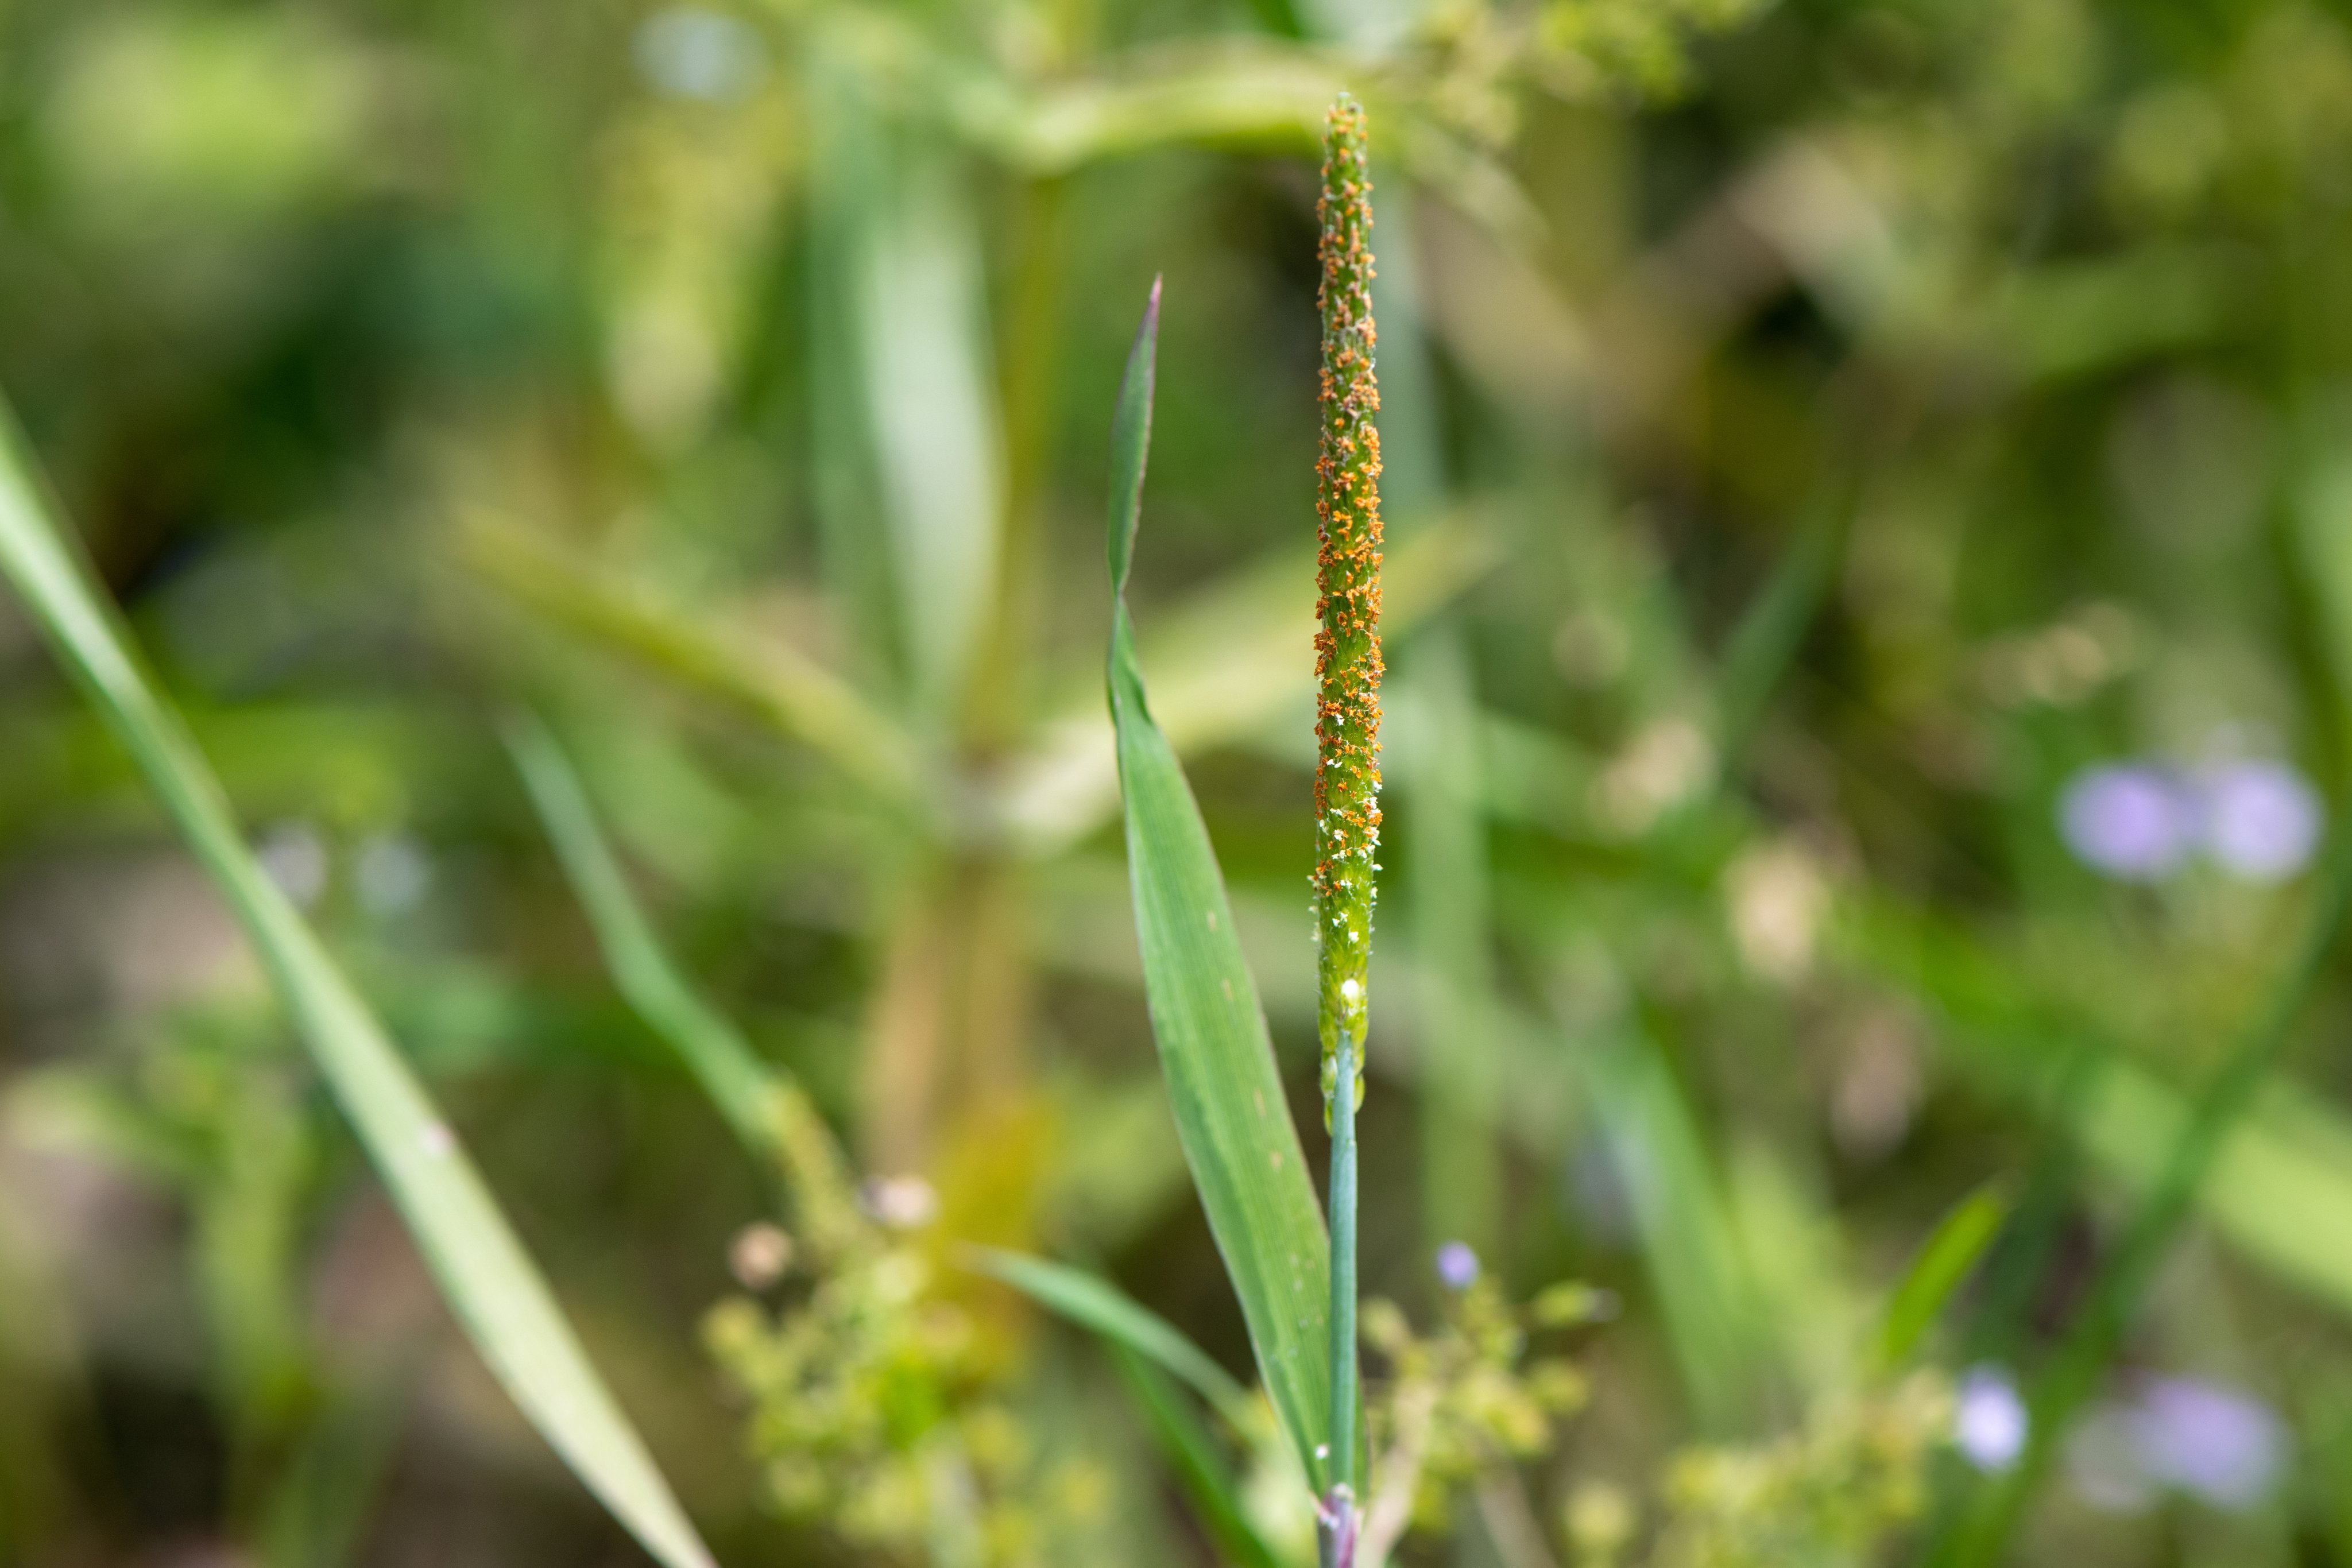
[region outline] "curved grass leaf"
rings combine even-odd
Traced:
[[[968,1251],[966,1264],[1030,1297],[1049,1310],[1101,1337],[1202,1521],[1226,1557],[1244,1568],[1278,1568],[1278,1559],[1248,1521],[1229,1467],[1216,1442],[1162,1374],[1171,1375],[1193,1387],[1236,1432],[1249,1430],[1251,1398],[1243,1386],[1179,1330],[1097,1275],[1034,1256],[983,1247]]]
[[[1115,603],[1108,679],[1124,801],[1129,877],[1149,1005],[1181,1140],[1223,1262],[1240,1301],[1264,1385],[1318,1494],[1331,1483],[1323,1450],[1328,1416],[1328,1241],[1207,831],[1173,750],[1150,716],[1123,596],[1138,523],[1149,440],[1160,295],[1157,283],[1127,366],[1115,416],[1108,553]]]
[[[670,1568],[710,1568],[712,1559],[580,1344],[472,1164],[373,1013],[295,908],[256,862],[236,826],[225,793],[177,716],[155,693],[61,532],[11,417],[0,410],[0,570],[5,572],[137,764],[245,930],[297,1028],[401,1211],[453,1311],[503,1386],[559,1454],[649,1552]]]
[[[1247,1424],[1251,1398],[1240,1383],[1172,1325],[1098,1276],[1041,1258],[992,1248],[972,1249],[966,1260],[971,1267],[1024,1293],[1049,1310],[1149,1360],[1191,1385],[1237,1429]]]
[[[545,722],[527,712],[512,716],[501,728],[507,744],[623,996],[648,1026],[668,1041],[739,1138],[754,1152],[773,1153],[775,1127],[772,1105],[774,1076],[729,1020],[701,1000],[673,967],[632,894],[575,771]]]
[[[2011,1198],[1999,1181],[1985,1184],[1968,1196],[1937,1224],[1888,1301],[1878,1338],[1877,1354],[1881,1366],[1892,1369],[1908,1356],[1939,1312],[1994,1240],[2010,1212]]]
[[[556,737],[537,716],[523,711],[504,725],[505,737],[572,887],[586,911],[614,982],[638,1019],[670,1046],[746,1149],[777,1177],[804,1234],[821,1257],[834,1254],[855,1232],[852,1174],[835,1138],[803,1087],[790,1074],[761,1059],[731,1019],[703,999],[672,962],[635,899],[597,821],[584,789]]]
[[[1617,1040],[1593,1040],[1578,1052],[1598,1128],[1625,1197],[1659,1300],[1670,1344],[1703,1426],[1712,1432],[1737,1432],[1752,1426],[1760,1404],[1759,1382],[1771,1363],[1764,1316],[1701,1126],[1657,1041],[1638,1026],[1628,1027]]]
[[[1793,540],[1782,551],[1759,591],[1743,611],[1722,653],[1717,704],[1717,750],[1720,758],[1741,758],[1754,738],[1772,695],[1795,661],[1843,558],[1857,489],[1852,476],[1841,475],[1822,492]]]
[[[823,755],[880,801],[919,820],[929,811],[916,747],[903,728],[829,669],[780,642],[757,643],[704,611],[689,611],[510,524],[478,517],[460,534],[461,547],[471,567],[522,605],[582,636],[751,711],[781,734]]]
[[[1119,1343],[1110,1345],[1113,1362],[1138,1399],[1154,1435],[1223,1556],[1241,1568],[1282,1568],[1281,1560],[1251,1523],[1232,1471],[1212,1436],[1156,1366]]]

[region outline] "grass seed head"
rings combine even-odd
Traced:
[[[1370,189],[1363,110],[1344,92],[1329,112],[1320,201],[1321,413],[1318,487],[1318,763],[1315,784],[1317,860],[1312,878],[1318,906],[1320,1026],[1328,1094],[1340,1030],[1357,1044],[1355,1093],[1360,1100],[1362,1048],[1369,1000],[1367,974],[1380,822],[1379,781],[1381,553],[1379,399],[1374,365]]]

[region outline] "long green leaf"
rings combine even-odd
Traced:
[[[1717,703],[1717,752],[1728,764],[1739,758],[1754,737],[1772,695],[1800,652],[1843,559],[1856,488],[1850,475],[1834,477],[1737,623],[1723,651]]]
[[[572,886],[588,915],[615,983],[638,1019],[670,1046],[747,1150],[780,1182],[807,1240],[824,1257],[846,1243],[856,1228],[851,1171],[833,1134],[805,1091],[790,1074],[759,1058],[734,1021],[705,1000],[672,962],[631,893],[576,773],[551,732],[534,716],[524,712],[509,719],[505,737]]]
[[[755,643],[719,619],[667,601],[644,587],[552,546],[523,528],[485,517],[473,519],[460,538],[468,564],[518,601],[574,632],[749,709],[780,733],[811,747],[884,803],[919,819],[928,810],[917,751],[905,731],[833,672],[781,642]]]
[[[1175,1327],[1097,1275],[1037,1257],[992,1248],[975,1248],[966,1258],[972,1268],[1018,1291],[1058,1314],[1147,1359],[1190,1385],[1233,1425],[1242,1427],[1248,1419],[1251,1398],[1241,1384]]]
[[[1280,1560],[1251,1523],[1231,1470],[1212,1436],[1155,1365],[1120,1343],[1111,1345],[1113,1362],[1141,1406],[1150,1427],[1210,1534],[1226,1558],[1243,1568],[1280,1568]]]
[[[1148,449],[1160,296],[1156,284],[1125,372],[1115,417],[1108,550],[1115,604],[1108,679],[1124,801],[1130,883],[1148,1000],[1180,1137],[1214,1238],[1241,1303],[1264,1385],[1318,1494],[1329,1485],[1325,1441],[1328,1412],[1328,1242],[1209,836],[1175,754],[1150,714],[1123,594],[1138,523]]]
[[[1769,1348],[1752,1277],[1743,1259],[1702,1129],[1658,1044],[1636,1025],[1614,1040],[1587,1042],[1578,1051],[1600,1133],[1627,1199],[1675,1354],[1703,1424],[1714,1432],[1736,1432],[1753,1422]]]
[[[1996,1238],[2010,1211],[2011,1202],[2003,1185],[1992,1181],[1971,1192],[1937,1224],[1888,1301],[1882,1322],[1877,1352],[1881,1366],[1891,1369],[1907,1357],[1941,1309]]]
[[[1243,1386],[1179,1330],[1097,1275],[1047,1260],[996,1249],[972,1249],[965,1257],[970,1266],[1025,1294],[1041,1305],[1101,1337],[1138,1401],[1176,1475],[1225,1555],[1247,1568],[1276,1568],[1276,1555],[1249,1523],[1224,1458],[1213,1438],[1161,1374],[1166,1373],[1190,1385],[1237,1431],[1246,1431],[1252,1412],[1250,1397]]]
[[[600,829],[585,791],[556,737],[535,715],[521,712],[503,726],[504,737],[572,884],[583,903],[616,984],[633,1009],[670,1044],[739,1137],[754,1152],[772,1153],[776,1124],[773,1113],[774,1076],[729,1020],[701,1000],[673,967],[629,890],[623,872]]]
[[[135,760],[241,924],[320,1068],[394,1197],[454,1311],[500,1383],[568,1464],[656,1558],[673,1568],[708,1568],[712,1560],[631,1426],[596,1373],[477,1171],[373,1015],[297,911],[247,850],[224,791],[176,716],[156,695],[55,520],[12,417],[0,409],[0,566]]]

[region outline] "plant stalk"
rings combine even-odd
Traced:
[[[1357,1555],[1356,1434],[1360,1405],[1356,1346],[1358,1176],[1356,1112],[1361,1097],[1379,823],[1380,551],[1378,392],[1374,377],[1370,195],[1365,120],[1361,109],[1344,91],[1329,110],[1320,202],[1321,424],[1318,457],[1318,602],[1315,889],[1318,974],[1318,1017],[1326,1123],[1332,1138],[1328,1210],[1331,1254],[1329,1333],[1331,1406],[1318,1517],[1321,1568],[1352,1568]]]
[[[1330,1305],[1331,1400],[1328,1476],[1332,1479],[1318,1511],[1321,1568],[1352,1568],[1359,1531],[1351,1480],[1355,1469],[1354,1439],[1359,1396],[1356,1344],[1358,1175],[1354,1095],[1340,1092],[1332,1097],[1332,1132],[1328,1208],[1331,1237],[1331,1299]],[[1351,1035],[1343,1028],[1339,1037],[1338,1069],[1339,1082],[1349,1082],[1356,1053]]]

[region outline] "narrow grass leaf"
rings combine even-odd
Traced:
[[[470,567],[519,602],[574,632],[753,713],[778,733],[812,748],[886,804],[918,818],[928,810],[917,750],[905,730],[834,672],[780,641],[757,642],[709,614],[664,601],[640,585],[564,550],[520,526],[478,517],[466,528],[459,542]]]
[[[1704,1427],[1716,1433],[1738,1431],[1750,1424],[1758,1406],[1759,1384],[1769,1353],[1759,1304],[1700,1126],[1657,1043],[1636,1029],[1620,1039],[1591,1043],[1580,1051],[1598,1126],[1625,1196],[1663,1312],[1670,1343]]]
[[[1249,1416],[1250,1396],[1241,1384],[1175,1327],[1098,1276],[1045,1259],[993,1248],[975,1248],[965,1258],[971,1267],[1018,1291],[1055,1313],[1151,1362],[1191,1385],[1234,1426],[1242,1427]]]
[[[1892,1369],[1909,1356],[1939,1312],[1995,1239],[2011,1210],[2011,1200],[2005,1186],[1996,1180],[1977,1188],[1943,1218],[1927,1239],[1887,1302],[1878,1336],[1877,1354],[1881,1367]]]
[[[1126,370],[1115,418],[1108,552],[1115,606],[1108,678],[1123,792],[1129,874],[1147,997],[1179,1134],[1208,1219],[1243,1310],[1264,1386],[1318,1493],[1328,1487],[1324,1435],[1328,1417],[1328,1241],[1209,836],[1176,756],[1150,714],[1123,594],[1138,523],[1149,440],[1159,298],[1157,285]]]
[[[520,711],[502,726],[504,738],[571,883],[587,914],[614,978],[631,1008],[670,1045],[738,1136],[755,1153],[773,1153],[775,1077],[729,1019],[703,1001],[673,967],[637,904],[596,820],[586,792],[559,742],[537,715]]]
[[[1741,758],[1764,716],[1772,695],[1801,651],[1843,558],[1854,499],[1853,480],[1842,476],[1833,480],[1735,625],[1720,663],[1717,712],[1718,754],[1728,762]]]
[[[960,163],[948,151],[902,137],[890,139],[880,198],[859,204],[868,223],[859,240],[852,300],[859,334],[866,417],[893,549],[900,627],[919,695],[943,711],[964,694],[1003,568],[1004,439],[985,320],[985,287],[977,259],[982,252]]]
[[[1112,1358],[1143,1411],[1155,1438],[1223,1558],[1241,1568],[1282,1568],[1281,1561],[1250,1523],[1234,1475],[1216,1442],[1157,1366],[1120,1343],[1110,1345]]]
[[[1459,627],[1432,627],[1408,651],[1402,680],[1391,680],[1390,749],[1400,758],[1393,777],[1407,785],[1415,831],[1406,837],[1412,933],[1421,965],[1411,994],[1422,1041],[1420,1177],[1425,1238],[1461,1240],[1484,1256],[1499,1255],[1506,1156],[1504,1143],[1487,1134],[1500,1120],[1507,1082],[1497,1026],[1487,847],[1479,805],[1486,790],[1475,693]]]
[[[669,1568],[709,1568],[712,1560],[637,1436],[600,1378],[469,1159],[365,1003],[246,844],[220,785],[175,713],[157,695],[56,521],[12,419],[0,411],[0,566],[131,754],[244,928],[302,1038],[395,1201],[452,1309],[504,1387],[560,1455],[648,1552]]]

